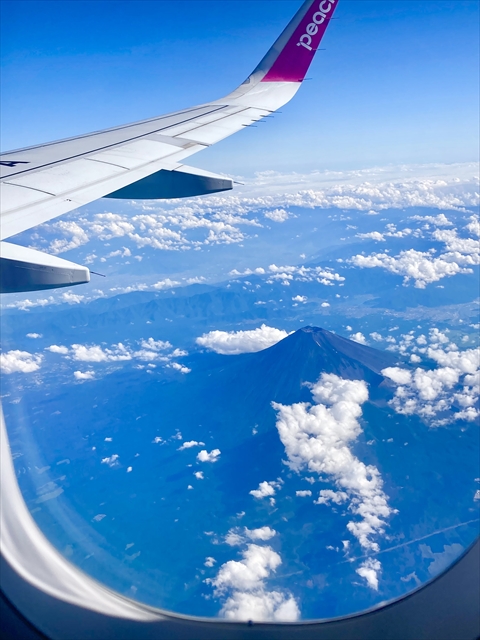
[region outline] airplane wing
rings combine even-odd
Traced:
[[[138,199],[172,198],[198,195],[231,189],[234,184],[229,179],[183,165],[185,158],[225,138],[275,111],[290,100],[299,89],[334,11],[338,0],[307,0],[247,80],[234,91],[222,99],[152,119],[55,142],[5,153],[0,156],[0,241],[103,197]],[[90,280],[87,268],[25,248],[18,252],[15,245],[2,242],[0,246],[3,266],[0,287],[3,292],[35,290],[82,283]]]

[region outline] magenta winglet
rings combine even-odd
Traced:
[[[263,78],[261,82],[300,82],[304,79],[311,62],[320,43],[337,4],[339,0],[314,0],[291,37],[287,42],[270,69]]]

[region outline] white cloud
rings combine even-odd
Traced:
[[[469,218],[470,222],[466,225],[466,229],[473,235],[476,235],[478,238],[480,235],[480,220],[478,215],[473,215]]]
[[[167,366],[176,370],[183,374],[187,374],[191,372],[191,369],[179,363],[174,362],[167,365]]]
[[[304,303],[308,300],[307,296],[297,295],[294,297],[292,297],[292,300],[299,303]]]
[[[389,402],[396,412],[405,415],[417,414],[433,426],[438,426],[456,420],[475,421],[480,415],[478,407],[480,392],[480,349],[459,350],[455,344],[449,342],[447,335],[436,328],[431,328],[428,340],[423,334],[415,340],[413,335],[405,335],[395,348],[404,355],[410,350],[423,352],[440,366],[435,369],[427,370],[417,367],[414,371],[397,367],[389,367],[382,370],[382,374],[391,380],[396,386],[393,399]],[[411,353],[410,360],[416,364],[421,358],[415,353]]]
[[[60,221],[52,224],[51,227],[55,232],[59,232],[65,237],[61,239],[56,239],[49,245],[48,253],[57,254],[77,248],[90,240],[89,236],[83,228],[75,221]]]
[[[316,282],[328,286],[334,286],[335,283],[341,283],[345,281],[345,278],[337,273],[330,267],[311,267],[287,265],[279,266],[272,264],[268,268],[268,279],[265,281],[270,284],[275,281],[279,281],[283,286],[289,286],[291,282],[295,281],[304,282]]]
[[[72,344],[72,357],[74,360],[88,362],[96,362],[119,361],[131,360],[132,356],[128,349],[121,343],[116,344],[118,345],[112,345],[112,349],[104,349],[97,345],[89,346],[77,344]]]
[[[76,294],[69,292],[63,292],[60,297],[60,301],[65,302],[69,304],[78,304],[83,300],[85,296]]]
[[[432,240],[444,243],[444,249],[439,255],[435,257],[436,249],[431,249],[423,252],[412,249],[400,252],[397,256],[392,256],[387,252],[353,256],[348,262],[360,268],[382,268],[390,272],[404,277],[404,287],[413,279],[416,288],[424,288],[429,284],[460,273],[472,273],[471,267],[480,264],[480,246],[477,238],[465,238],[459,237],[456,229],[436,228],[431,235]],[[471,232],[475,233],[476,222],[474,221],[466,226]],[[399,235],[393,233],[389,235]]]
[[[80,380],[91,380],[95,377],[95,373],[92,371],[83,372],[79,371],[75,371],[74,374],[75,379]]]
[[[272,481],[268,482],[264,481],[260,483],[258,489],[252,490],[248,493],[258,499],[263,499],[261,498],[267,497],[274,496],[279,488],[280,490],[280,483],[276,481]]]
[[[196,471],[198,472],[194,472],[195,477],[198,479],[204,479],[204,475],[202,471]]]
[[[37,339],[43,337],[42,334],[36,333],[28,333],[27,332],[26,337],[33,339]]]
[[[322,302],[321,305],[322,308],[325,308],[330,307],[330,304],[326,302]]]
[[[43,357],[41,354],[32,354],[28,352],[19,350],[12,350],[5,353],[0,353],[0,367],[3,374],[22,373],[31,373],[37,371],[40,367]]]
[[[275,210],[265,212],[264,215],[267,218],[275,222],[282,223],[288,219],[290,217],[288,213],[285,209],[273,209]]]
[[[197,455],[197,460],[200,462],[216,462],[221,453],[221,451],[217,448],[218,449],[214,449],[209,453],[205,450],[200,451]]]
[[[358,568],[355,572],[366,580],[368,586],[372,589],[376,591],[378,590],[378,574],[381,569],[381,565],[379,561],[375,559],[369,558]]]
[[[46,347],[46,350],[57,354],[66,355],[69,353],[69,349],[66,346],[52,345],[48,347]]]
[[[297,602],[289,592],[276,590],[268,591],[266,581],[276,570],[282,562],[280,556],[270,546],[260,546],[256,544],[249,544],[242,554],[242,559],[238,561],[230,560],[222,565],[214,579],[207,579],[206,583],[214,586],[214,596],[225,599],[220,613],[223,617],[234,620],[277,621],[294,621],[299,618],[300,614]]]
[[[180,451],[181,450],[188,449],[197,446],[203,446],[206,444],[203,442],[199,442],[192,440],[193,441],[188,441],[184,442],[178,450]]]
[[[377,231],[373,231],[373,232],[364,233],[360,233],[356,234],[356,237],[363,239],[372,239],[378,241],[385,241],[383,234]]]
[[[367,341],[364,335],[360,332],[353,333],[355,334],[350,335],[350,340],[354,341],[361,344],[366,345]]]
[[[432,224],[438,227],[453,226],[452,223],[442,212],[436,216],[429,216],[431,215],[421,216],[419,215],[411,216],[410,219],[413,220]]]
[[[162,290],[172,288],[180,285],[181,283],[179,281],[175,281],[168,278],[165,279],[160,281],[159,281],[153,285],[152,286],[153,289],[158,290]]]
[[[372,465],[366,465],[354,456],[349,446],[355,442],[361,432],[358,420],[362,413],[361,405],[368,400],[368,390],[365,382],[345,380],[333,374],[322,374],[319,380],[311,388],[313,398],[316,404],[300,403],[288,406],[277,403],[271,403],[277,413],[277,428],[288,458],[287,465],[298,474],[304,469],[318,473],[322,479],[329,478],[336,486],[339,491],[321,490],[317,504],[326,504],[332,500],[338,504],[348,502],[347,508],[357,518],[347,523],[347,528],[365,550],[378,551],[379,545],[374,538],[384,533],[387,518],[394,512],[387,504],[387,497],[383,491],[383,482],[377,468]]]
[[[323,504],[328,505],[331,501],[337,505],[342,504],[347,501],[348,497],[347,493],[343,491],[321,490],[318,498],[315,502],[315,504]]]
[[[286,331],[281,330],[262,324],[260,328],[245,331],[229,332],[215,330],[201,336],[196,339],[197,344],[224,355],[236,355],[242,353],[258,352],[275,344],[289,335]]]
[[[172,348],[172,346],[169,341],[156,340],[151,337],[147,339],[142,339],[140,342],[142,348],[152,351],[160,351]]]
[[[251,530],[245,527],[245,534],[249,539],[254,540],[260,540],[265,541],[270,539],[275,536],[277,532],[273,529],[267,526],[263,526],[263,527]]]
[[[310,490],[300,490],[296,491],[296,496],[299,497],[308,497],[312,496],[312,491]]]
[[[211,557],[206,557],[204,564],[204,566],[209,567],[213,567],[216,562],[215,558]]]
[[[102,464],[106,464],[110,467],[113,467],[118,466],[119,462],[118,464],[119,455],[117,454],[113,454],[112,456],[103,458],[101,461]]]
[[[403,385],[410,384],[412,380],[412,375],[410,371],[396,367],[388,367],[382,370],[382,374],[395,382],[395,383]]]

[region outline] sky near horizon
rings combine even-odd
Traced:
[[[193,157],[192,165],[241,177],[264,171],[350,170],[382,165],[478,162],[479,50],[478,1],[385,1],[341,0],[322,44],[326,50],[318,53],[300,93],[272,119],[244,131]],[[299,7],[300,1],[148,1],[1,1],[1,148],[5,151],[144,119],[221,97],[242,83]]]

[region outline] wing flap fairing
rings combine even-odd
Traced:
[[[106,196],[110,198],[139,200],[146,199],[169,199],[199,196],[233,189],[233,181],[228,178],[205,171],[184,166],[174,170],[161,170]]]
[[[11,293],[43,290],[76,285],[90,282],[90,273],[88,268],[60,258],[35,250],[6,242],[0,242],[0,293]]]

